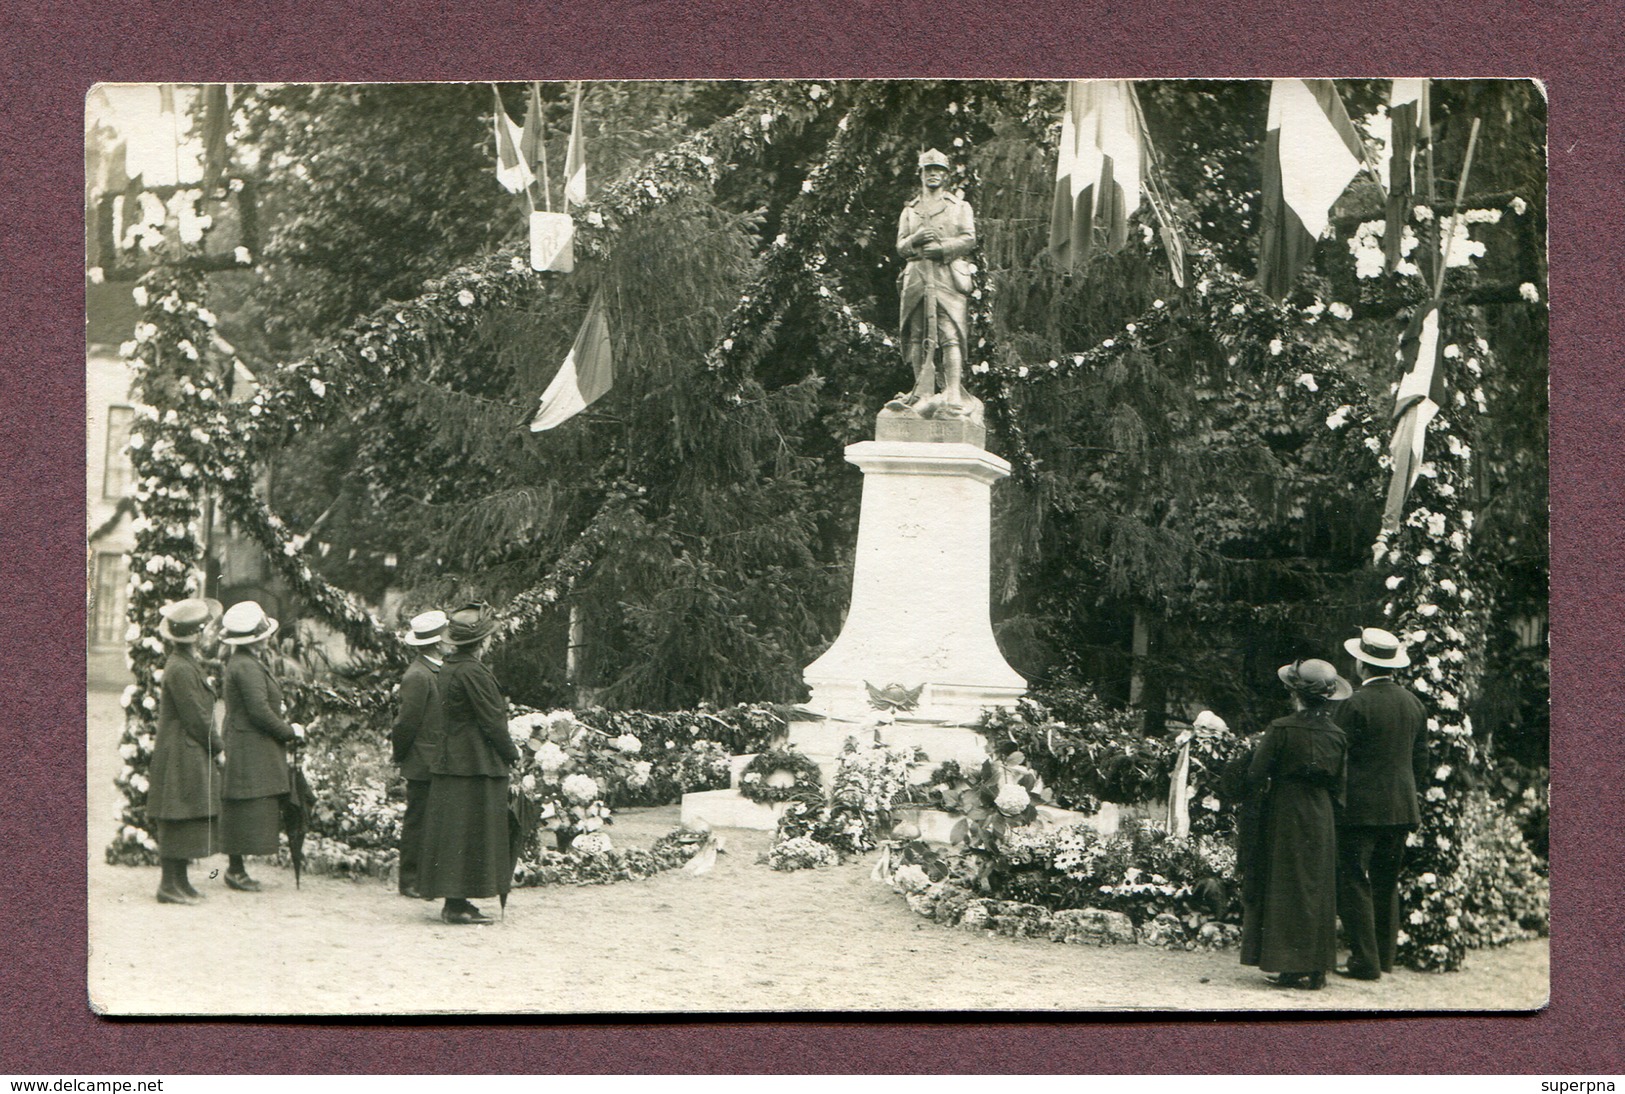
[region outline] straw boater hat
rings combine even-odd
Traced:
[[[166,604],[159,608],[161,619],[158,629],[160,636],[169,642],[187,644],[194,643],[201,637],[209,623],[221,617],[222,607],[219,601],[209,598],[190,598]]]
[[[414,646],[428,646],[436,644],[445,636],[449,621],[445,611],[433,610],[414,616],[410,621],[411,633],[403,638],[404,643]]]
[[[472,603],[457,609],[450,614],[447,636],[454,644],[461,646],[476,643],[491,634],[495,628],[495,621],[487,616],[485,604]]]
[[[1376,666],[1387,667],[1404,667],[1410,664],[1409,657],[1400,639],[1389,631],[1377,628],[1363,628],[1359,637],[1346,640],[1344,644],[1346,650],[1357,660]]]
[[[221,641],[226,644],[236,646],[251,644],[267,639],[276,633],[279,625],[277,620],[268,616],[257,602],[250,600],[235,604],[223,615]]]
[[[1278,676],[1289,690],[1302,695],[1335,701],[1346,699],[1353,693],[1352,685],[1336,671],[1333,665],[1321,659],[1301,659],[1278,669]]]

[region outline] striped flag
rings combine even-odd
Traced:
[[[541,85],[531,80],[530,99],[525,105],[525,125],[518,139],[518,152],[533,176],[539,171],[544,180],[548,175],[548,130],[544,128],[541,110]],[[531,193],[531,206],[542,205],[552,209],[547,193]],[[542,190],[546,182],[535,189]]]
[[[613,383],[614,376],[610,336],[601,291],[595,292],[576,340],[559,371],[544,393],[537,411],[529,427],[532,432],[540,432],[557,426],[580,412],[608,391]]]
[[[1087,261],[1102,236],[1107,253],[1121,247],[1126,240],[1128,219],[1140,206],[1146,168],[1146,156],[1131,86],[1127,81],[1070,81],[1063,116],[1049,243],[1050,250],[1064,268],[1071,269]]]
[[[1389,110],[1391,129],[1391,152],[1384,244],[1386,272],[1392,272],[1400,261],[1403,229],[1410,216],[1412,202],[1416,194],[1415,165],[1418,150],[1425,145],[1429,137],[1422,127],[1428,115],[1428,81],[1419,79],[1394,79],[1392,83]]]
[[[522,132],[512,121],[502,104],[499,91],[493,83],[495,136],[498,161],[497,166],[497,177],[500,184],[510,193],[523,193],[534,181],[534,176],[520,151]]]
[[[1407,495],[1417,479],[1423,459],[1425,431],[1445,401],[1444,373],[1438,366],[1439,314],[1437,303],[1430,303],[1412,319],[1401,338],[1398,359],[1405,370],[1397,390],[1394,412],[1395,426],[1389,448],[1393,468],[1382,524],[1385,530],[1392,531],[1399,528]]]
[[[581,132],[581,121],[580,112],[582,93],[579,83],[575,95],[565,169],[565,180],[563,198],[566,212],[573,205],[578,206],[585,205],[587,198],[587,184],[584,148]]]
[[[1264,158],[1262,206],[1263,228],[1258,277],[1261,290],[1277,300],[1284,298],[1312,256],[1316,242],[1328,227],[1331,209],[1363,166],[1363,147],[1331,80],[1276,80],[1272,82]]]

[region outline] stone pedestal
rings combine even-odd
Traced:
[[[991,486],[1010,472],[1008,463],[971,442],[950,437],[979,435],[979,428],[963,423],[881,418],[879,434],[887,439],[857,443],[846,448],[846,458],[863,472],[864,480],[851,603],[843,629],[834,644],[803,672],[812,694],[808,706],[834,719],[872,724],[876,714],[866,686],[923,688],[914,717],[950,724],[974,722],[984,707],[1010,705],[1026,691],[1026,681],[1007,664],[994,639],[989,616]],[[898,440],[923,432],[928,438]]]

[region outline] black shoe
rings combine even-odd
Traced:
[[[195,897],[187,894],[177,888],[170,888],[160,887],[157,891],[157,901],[162,904],[193,905],[201,903],[201,897]]]
[[[1340,966],[1334,970],[1337,976],[1347,979],[1370,981],[1376,981],[1380,979],[1380,973],[1375,971],[1369,971],[1356,966]]]
[[[1295,973],[1280,973],[1272,977],[1267,977],[1267,982],[1272,986],[1282,988],[1299,988],[1304,986],[1305,974]]]
[[[399,894],[404,897],[415,899],[424,899],[420,891],[414,886],[409,885],[399,889]]]
[[[443,908],[441,917],[444,923],[454,925],[488,925],[494,921],[474,907],[464,909]]]
[[[1303,982],[1298,985],[1302,990],[1320,990],[1324,988],[1326,980],[1324,971],[1318,971],[1308,975]]]
[[[227,887],[237,891],[246,892],[259,892],[262,888],[261,883],[245,874],[235,875],[228,871],[224,876],[224,880]]]

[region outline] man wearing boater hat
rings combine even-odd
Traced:
[[[431,766],[438,752],[443,730],[443,714],[438,679],[445,654],[454,649],[446,637],[449,617],[442,611],[434,610],[417,615],[410,622],[410,631],[402,642],[416,648],[417,655],[407,669],[399,686],[397,713],[391,730],[393,761],[400,767],[406,783],[406,811],[402,822],[399,853],[398,886],[401,896],[419,897],[417,885],[423,838],[423,823],[431,786]]]
[[[1409,665],[1409,658],[1398,637],[1385,630],[1366,627],[1358,638],[1346,640],[1345,647],[1354,658],[1361,685],[1335,715],[1348,740],[1346,798],[1338,829],[1338,913],[1350,940],[1351,956],[1339,976],[1374,981],[1393,968],[1400,920],[1398,892],[1399,871],[1407,836],[1421,824],[1417,786],[1425,781],[1427,768],[1426,713],[1421,701],[1394,680],[1389,670]]]

